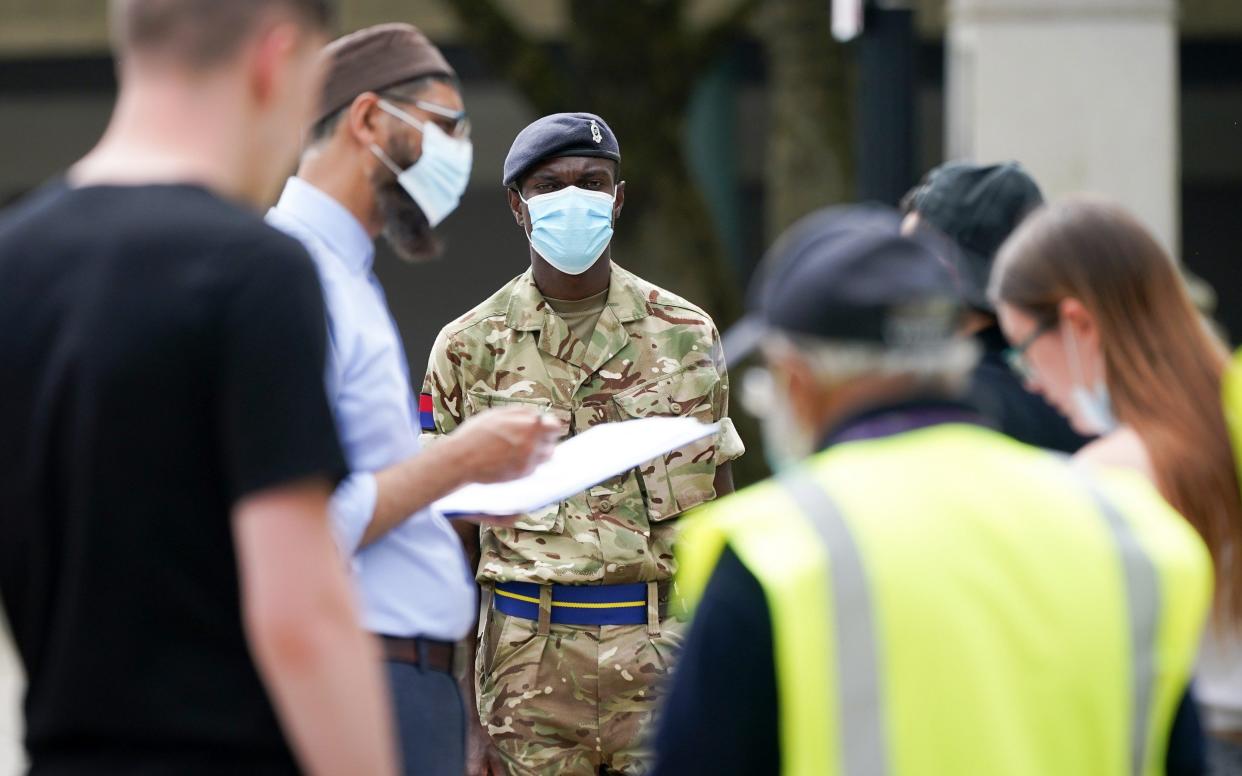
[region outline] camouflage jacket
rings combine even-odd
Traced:
[[[529,271],[507,284],[490,298],[440,332],[432,351],[420,401],[431,406],[431,421],[423,423],[429,435],[448,433],[470,416],[489,407],[518,403],[542,407],[563,420],[570,435],[599,423],[657,415],[682,415],[722,424],[718,434],[672,452],[558,504],[521,517],[513,527],[481,529],[480,581],[529,581],[568,584],[612,584],[671,579],[675,571],[673,546],[677,514],[713,498],[716,467],[743,454],[743,445],[727,415],[728,381],[722,362],[718,333],[710,317],[697,307],[613,265],[607,305],[588,344],[578,340],[540,294]]]

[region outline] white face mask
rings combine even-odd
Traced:
[[[468,184],[472,166],[473,155],[472,144],[468,139],[451,137],[433,122],[423,122],[381,99],[377,105],[384,111],[419,130],[423,136],[421,157],[409,168],[403,171],[377,144],[371,144],[370,149],[397,177],[398,182],[420,207],[432,227],[436,226],[455,210]]]
[[[1079,420],[1084,424],[1084,430],[1097,435],[1107,434],[1116,429],[1119,425],[1112,411],[1111,400],[1106,382],[1101,378],[1088,388],[1076,340],[1066,323],[1062,328],[1062,337],[1068,354],[1072,375],[1071,399],[1074,404]]]
[[[772,373],[766,369],[751,369],[743,375],[743,401],[748,411],[760,418],[761,435],[766,459],[772,471],[778,473],[788,470],[815,453],[816,445],[814,437],[794,415],[789,401],[776,386]]]
[[[787,401],[779,400],[773,404],[761,422],[762,436],[766,458],[773,472],[780,473],[797,465],[815,453],[815,444],[789,409]]]

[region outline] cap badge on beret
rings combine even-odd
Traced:
[[[505,187],[512,186],[536,165],[547,159],[562,157],[592,157],[609,159],[619,164],[621,158],[618,142],[612,130],[604,119],[594,114],[579,112],[553,114],[539,118],[518,133],[505,159],[502,182]]]

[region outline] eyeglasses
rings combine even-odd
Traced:
[[[391,102],[404,102],[445,121],[436,122],[450,137],[466,139],[470,137],[471,129],[471,124],[465,110],[454,110],[441,105],[423,100],[408,100],[393,96],[389,97],[385,96],[379,103],[379,107],[394,116],[421,129],[422,122],[396,106]]]
[[[1041,337],[1057,327],[1058,321],[1050,318],[1042,323],[1020,343],[1004,351],[1004,358],[1012,370],[1023,380],[1030,380],[1034,378],[1035,372],[1027,357],[1027,350]]]

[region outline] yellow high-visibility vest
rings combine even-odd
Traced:
[[[1232,361],[1228,366],[1222,378],[1223,408],[1235,456],[1235,463],[1239,470],[1239,482],[1242,483],[1242,348],[1236,352]]]
[[[726,544],[761,583],[770,612],[779,704],[779,735],[783,773],[822,776],[1144,776],[1162,773],[1171,719],[1189,676],[1213,588],[1209,554],[1194,530],[1137,474],[1119,471],[1086,478],[1060,458],[979,427],[955,424],[930,427],[882,439],[849,443],[819,454],[798,470],[710,505],[689,521],[679,545],[681,592],[695,602]]]

